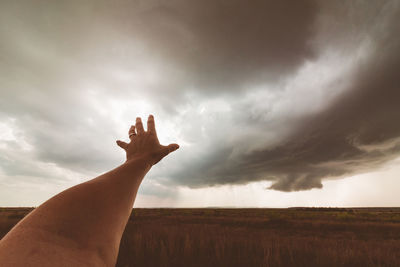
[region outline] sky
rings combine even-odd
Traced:
[[[192,0],[44,1],[0,1],[0,206],[36,206],[70,186],[86,181],[123,163],[125,153],[114,143],[117,139],[128,140],[127,131],[137,116],[155,115],[158,137],[163,144],[178,143],[181,148],[154,166],[143,182],[135,203],[135,207],[269,207],[322,206],[327,207],[400,206],[400,58],[400,1],[313,1],[309,0],[285,1]]]

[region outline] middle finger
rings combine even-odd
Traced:
[[[144,130],[142,122],[140,117],[137,117],[136,120],[136,130],[138,135],[143,134],[144,132]]]

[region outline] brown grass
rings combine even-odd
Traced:
[[[122,239],[117,266],[314,266],[400,266],[400,209],[299,209],[134,209]],[[8,210],[3,208],[0,212],[0,238],[29,210]]]

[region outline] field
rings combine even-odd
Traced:
[[[362,208],[340,209],[316,208],[293,208],[289,209],[134,209],[122,239],[117,266],[257,266],[400,266],[400,208]],[[32,209],[26,208],[0,208],[0,238]]]

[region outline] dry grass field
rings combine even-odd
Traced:
[[[122,240],[117,266],[285,266],[400,266],[400,208],[329,209],[325,208],[259,209],[213,209],[134,209]],[[0,238],[32,209],[27,208],[0,208]]]

